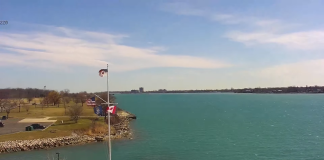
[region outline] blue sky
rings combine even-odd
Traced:
[[[8,20],[9,24],[0,26],[0,88],[13,87],[24,87],[42,88],[45,84],[48,89],[62,90],[68,88],[73,92],[86,91],[90,92],[106,90],[106,79],[98,76],[98,71],[109,63],[109,84],[111,90],[129,90],[143,87],[148,90],[166,89],[170,90],[185,89],[210,89],[256,87],[323,85],[324,69],[324,11],[324,0],[262,0],[210,0],[196,1],[158,0],[150,1],[146,0],[128,1],[83,1],[79,0],[59,1],[41,1],[1,0],[0,20]]]

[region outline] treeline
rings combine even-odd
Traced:
[[[46,101],[50,101],[47,103],[53,103],[54,105],[60,103],[64,103],[64,101],[72,101],[76,103],[82,103],[82,104],[86,102],[86,100],[92,97],[96,94],[102,96],[103,99],[107,99],[107,92],[103,92],[89,93],[85,91],[76,93],[72,93],[67,89],[59,91],[51,90],[46,90],[34,88],[7,88],[3,89],[0,89],[0,99],[20,99],[25,98],[30,102],[35,98],[41,98]],[[110,101],[114,101],[115,97],[112,96],[110,100]]]
[[[7,88],[3,89],[0,89],[0,99],[15,98],[34,98],[45,97],[48,93],[52,91],[53,90],[45,90],[34,88],[25,88],[27,89],[19,88]]]
[[[260,88],[251,88],[237,89],[233,89],[230,91],[237,93],[324,93],[324,86],[309,86],[301,87],[295,86],[291,86],[289,87],[284,87]]]
[[[216,90],[159,90],[155,91],[147,91],[144,93],[205,93],[216,92]]]
[[[216,92],[225,93],[324,93],[324,86],[307,86],[303,87],[295,86],[290,86],[288,87],[274,87],[260,88],[262,87],[253,88],[233,89],[235,88],[227,89],[218,89],[192,90],[167,90],[163,89],[151,91],[146,91],[143,93],[212,93]],[[136,91],[138,90],[133,90],[131,91],[116,91],[112,93],[132,94],[142,94]]]
[[[65,109],[65,115],[68,108],[73,118],[77,123],[77,116],[79,116],[82,110],[77,104],[81,104],[82,107],[89,98],[93,97],[95,93],[103,99],[96,98],[96,105],[102,105],[106,111],[107,103],[103,105],[107,99],[107,92],[89,93],[85,91],[76,93],[72,93],[67,89],[59,91],[51,90],[45,90],[30,88],[23,89],[21,88],[8,88],[4,89],[0,89],[0,112],[6,111],[8,118],[10,113],[14,109],[18,107],[20,113],[21,107],[25,108],[28,113],[30,105],[35,105],[40,105],[41,108],[52,106],[60,107],[61,104]],[[115,103],[116,98],[110,94],[109,99],[110,103]],[[26,103],[24,99],[28,99],[27,100],[29,104]],[[70,104],[71,101],[75,103]]]

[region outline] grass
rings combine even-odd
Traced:
[[[51,126],[44,131],[32,131],[16,133],[12,134],[2,135],[0,137],[0,142],[4,141],[15,140],[28,140],[44,138],[52,138],[71,135],[73,131],[78,131],[84,134],[91,135],[108,131],[107,126],[101,117],[94,127],[92,125],[92,119],[94,118],[83,118],[79,119],[78,124],[73,121],[69,120],[69,118],[65,117],[64,118],[60,118]],[[110,132],[114,133],[115,131],[116,130],[112,127]],[[56,131],[54,133],[50,132],[52,131]],[[62,121],[63,119],[63,124],[61,123]]]
[[[86,104],[83,105],[83,112],[81,116],[84,116],[76,124],[74,121],[70,121],[68,116],[65,112],[63,105],[64,104],[60,104],[60,107],[49,105],[49,107],[45,106],[43,109],[40,104],[35,106],[30,104],[25,104],[30,106],[28,113],[23,106],[21,107],[20,112],[18,107],[12,110],[9,115],[9,118],[33,118],[50,117],[58,121],[52,126],[51,126],[44,131],[33,131],[23,132],[5,135],[0,135],[0,141],[19,140],[27,140],[43,138],[51,138],[71,135],[73,131],[81,130],[85,131],[91,128],[93,116],[97,116],[94,113],[93,108],[86,106]],[[99,118],[98,124],[104,124],[103,118]],[[0,117],[7,115],[6,112],[1,112]],[[71,102],[67,105],[75,105],[75,103]],[[56,133],[51,133],[54,129]],[[64,122],[63,124],[61,123],[62,119]],[[32,100],[31,103],[35,103]],[[88,115],[90,117],[84,117]],[[37,101],[36,99],[36,103],[39,104]],[[66,112],[68,112],[67,108]]]
[[[0,142],[6,141],[21,140],[28,140],[44,138],[53,138],[58,137],[71,135],[72,132],[70,131],[62,131],[54,133],[52,133],[49,131],[31,131],[29,132],[23,132],[11,134],[3,135],[0,136]]]
[[[65,114],[65,109],[63,106],[63,104],[60,104],[59,107],[51,105],[48,106],[50,107],[44,106],[43,109],[41,105],[36,105],[36,108],[35,106],[30,104],[26,104],[26,106],[29,106],[29,111],[27,112],[25,108],[26,107],[21,107],[19,113],[19,107],[16,108],[10,111],[9,117],[20,118],[27,118],[46,117],[52,117],[63,116],[67,116],[67,114]],[[83,104],[83,112],[81,116],[96,116],[96,114],[94,114],[93,108],[88,106],[85,105],[87,104]],[[4,112],[3,111],[0,115],[2,117],[8,115]],[[67,105],[75,105],[75,103],[71,102]],[[68,112],[68,109],[66,109],[66,112]]]

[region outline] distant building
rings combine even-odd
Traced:
[[[164,93],[168,91],[165,89],[160,89],[159,88],[158,92]]]
[[[144,88],[142,87],[140,87],[139,90],[140,93],[144,93]]]
[[[131,90],[131,93],[139,93],[139,90]]]

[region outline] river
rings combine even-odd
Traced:
[[[116,95],[119,107],[137,115],[137,120],[131,122],[134,134],[134,140],[121,140],[112,142],[112,160],[118,160],[222,160],[283,160],[292,159],[297,160],[314,159],[324,159],[324,125],[324,94],[318,94],[205,94],[121,94]],[[0,160],[45,160],[47,156],[56,157],[55,153],[60,152],[60,159],[73,160],[102,160],[107,159],[107,143],[93,143],[79,146],[70,146],[46,150],[12,153],[0,155]]]

